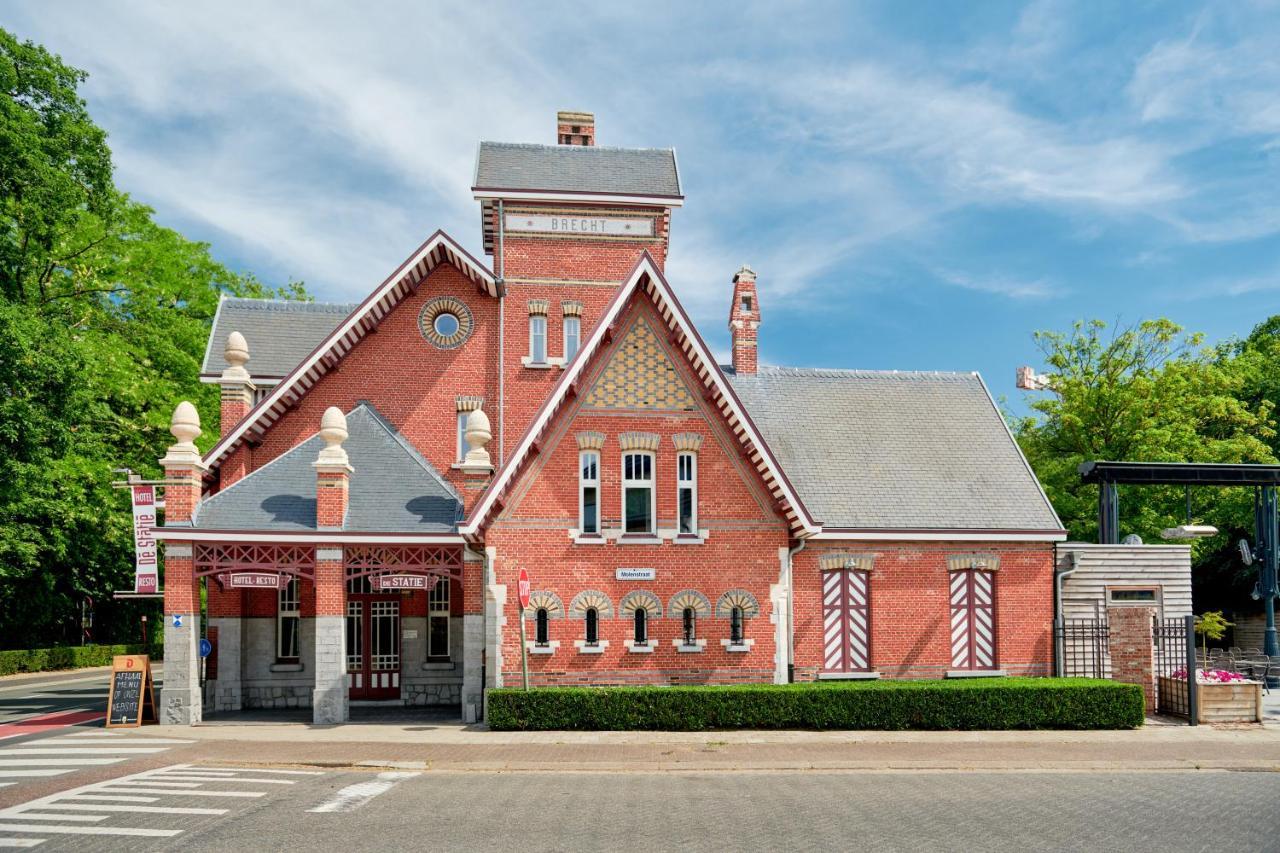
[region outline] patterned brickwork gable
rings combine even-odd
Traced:
[[[678,373],[675,365],[667,356],[654,330],[644,319],[638,319],[631,325],[618,349],[588,394],[586,400],[587,407],[614,409],[691,410],[695,408],[694,398]]]

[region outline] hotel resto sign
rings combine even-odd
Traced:
[[[289,576],[275,573],[255,572],[233,572],[226,575],[227,587],[234,589],[259,589],[263,588],[278,589],[288,584]]]
[[[508,232],[522,232],[574,236],[653,237],[654,222],[652,218],[642,217],[597,217],[524,213],[510,213],[505,215],[505,227]]]

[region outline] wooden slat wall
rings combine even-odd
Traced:
[[[1182,545],[1142,545],[1134,546],[1067,543],[1057,547],[1059,571],[1070,567],[1071,552],[1079,553],[1079,569],[1062,581],[1062,606],[1064,619],[1087,619],[1105,615],[1108,587],[1157,587],[1161,589],[1160,601],[1161,615],[1167,619],[1192,613],[1190,547]]]

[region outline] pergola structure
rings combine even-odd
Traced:
[[[1079,471],[1083,482],[1099,484],[1099,541],[1104,544],[1119,544],[1119,485],[1178,485],[1182,486],[1255,487],[1255,551],[1259,564],[1259,587],[1265,610],[1264,652],[1269,656],[1280,654],[1275,623],[1275,601],[1277,590],[1277,565],[1280,560],[1280,523],[1277,512],[1277,488],[1280,484],[1280,465],[1233,463],[1185,463],[1093,461],[1080,464]]]

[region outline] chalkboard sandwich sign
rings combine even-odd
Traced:
[[[107,707],[106,727],[137,727],[145,723],[158,723],[152,675],[148,655],[121,655],[114,657]]]

